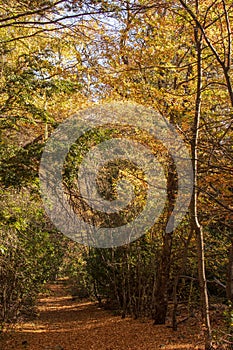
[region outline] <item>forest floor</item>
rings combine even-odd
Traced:
[[[22,322],[15,325],[14,329],[5,333],[0,343],[1,350],[107,350],[156,350],[163,349],[172,350],[195,349],[204,349],[203,342],[203,337],[200,324],[196,318],[190,318],[179,325],[178,331],[174,332],[169,326],[154,326],[152,320],[127,318],[123,319],[119,316],[114,316],[112,312],[98,307],[98,304],[88,301],[77,301],[73,300],[66,285],[62,282],[48,285],[49,293],[42,295],[38,302],[38,317],[32,321]]]

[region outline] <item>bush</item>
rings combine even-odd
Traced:
[[[4,324],[14,322],[23,314],[29,314],[33,309],[37,295],[42,289],[44,283],[53,277],[57,272],[62,260],[63,249],[60,243],[58,243],[61,239],[58,234],[49,227],[42,210],[38,209],[40,207],[32,199],[29,193],[7,193],[2,193],[4,199],[1,203],[0,246],[0,279],[1,283],[0,298],[0,305],[1,309],[0,316],[0,324],[2,329]]]

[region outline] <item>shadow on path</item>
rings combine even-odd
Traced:
[[[100,309],[95,303],[87,301],[79,302],[74,300],[67,294],[67,290],[63,284],[54,284],[49,286],[51,293],[49,296],[44,296],[38,301],[39,317],[32,322],[25,322],[17,325],[16,329],[8,333],[0,345],[0,350],[21,350],[25,349],[32,350],[138,350],[156,350],[163,349],[172,350],[195,349],[203,349],[201,336],[198,333],[198,327],[190,323],[183,327],[178,332],[174,332],[169,328],[165,326],[153,326],[151,321],[146,321],[134,320],[130,318],[122,319],[118,316],[113,316],[110,312]]]

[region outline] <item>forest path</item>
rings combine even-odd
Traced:
[[[152,320],[135,320],[131,318],[122,319],[120,316],[113,316],[111,312],[99,308],[95,303],[87,301],[74,301],[68,293],[67,287],[62,283],[48,285],[50,293],[41,297],[38,302],[39,317],[33,321],[18,324],[14,330],[6,334],[3,341],[0,341],[0,349],[5,350],[109,350],[156,350],[163,349],[172,350],[195,349],[204,349],[202,336],[200,334],[200,330],[191,319],[181,325],[178,331],[174,332],[166,326],[153,326]]]

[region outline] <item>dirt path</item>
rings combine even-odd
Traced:
[[[38,305],[40,314],[38,318],[32,322],[18,324],[15,330],[7,334],[3,341],[0,342],[0,350],[21,350],[25,349],[32,350],[116,350],[154,350],[165,349],[169,350],[198,349],[204,349],[203,344],[203,339],[200,333],[200,329],[195,325],[196,321],[191,319],[180,326],[178,332],[174,332],[166,326],[153,326],[152,321],[134,320],[130,318],[122,319],[118,316],[113,316],[112,313],[98,308],[97,304],[90,302],[77,302],[73,301],[62,284],[50,285],[51,294],[39,300]]]

